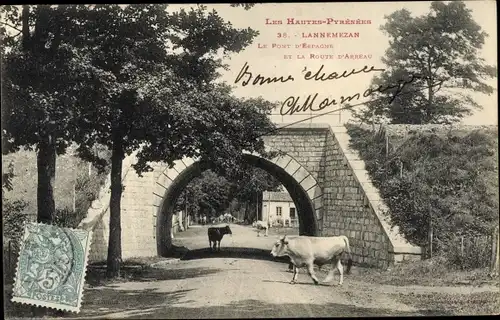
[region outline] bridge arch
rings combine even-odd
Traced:
[[[269,160],[253,154],[244,154],[244,160],[253,166],[264,170],[280,181],[287,190],[293,200],[298,212],[299,224],[299,234],[317,236],[321,234],[320,222],[322,218],[321,211],[323,194],[319,184],[312,174],[293,157],[285,153],[281,153],[281,155]],[[156,181],[154,195],[156,204],[154,207],[156,219],[156,239],[158,255],[163,256],[167,255],[167,245],[170,240],[172,217],[176,200],[190,181],[209,168],[207,163],[185,158],[176,162],[174,167],[164,169]]]

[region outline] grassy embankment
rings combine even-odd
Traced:
[[[467,292],[467,287],[486,285],[498,288],[499,280],[490,278],[488,269],[491,257],[491,248],[488,243],[472,241],[464,253],[460,252],[458,239],[462,236],[466,239],[480,238],[490,235],[493,228],[498,225],[498,127],[482,128],[446,128],[419,126],[391,126],[386,131],[380,130],[374,133],[370,129],[349,124],[348,129],[351,139],[351,147],[359,152],[375,185],[388,205],[391,218],[410,242],[426,248],[429,219],[432,219],[435,237],[433,242],[434,250],[432,259],[398,265],[387,271],[361,270],[354,277],[364,281],[385,285],[408,286],[465,286],[462,294],[442,291],[419,293],[398,294],[401,301],[423,309],[445,311],[450,314],[488,314],[500,312],[500,292]],[[389,141],[389,150],[386,154],[386,133]]]

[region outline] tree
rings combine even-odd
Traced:
[[[274,106],[261,99],[243,100],[232,97],[228,86],[212,84],[218,75],[217,69],[224,66],[221,59],[215,55],[219,52],[238,52],[248,45],[258,33],[250,29],[239,30],[224,22],[215,11],[207,12],[204,6],[169,14],[165,5],[140,5],[123,6],[113,5],[87,7],[80,12],[80,37],[85,43],[78,52],[95,72],[101,86],[94,95],[103,98],[79,109],[78,132],[75,139],[79,144],[80,155],[88,160],[96,160],[90,151],[96,143],[104,144],[112,151],[111,164],[110,234],[108,250],[107,273],[110,277],[119,276],[121,259],[121,239],[120,204],[122,189],[121,177],[123,158],[138,149],[136,169],[138,174],[151,169],[148,163],[152,161],[165,161],[170,165],[183,157],[197,157],[219,172],[231,172],[231,167],[239,161],[243,150],[264,152],[264,146],[259,134],[274,129],[266,114]],[[164,244],[168,252],[172,246],[169,242]]]
[[[176,207],[176,211],[187,209],[191,213],[205,214],[209,217],[216,217],[223,213],[229,206],[233,199],[245,204],[245,218],[249,221],[253,220],[256,211],[261,202],[256,203],[257,200],[261,200],[260,196],[263,191],[279,191],[280,183],[271,175],[261,169],[246,164],[238,168],[240,175],[239,179],[231,180],[216,173],[210,170],[205,171],[202,175],[192,180],[177,200]],[[249,210],[250,206],[253,209]]]
[[[50,6],[46,5],[32,6],[24,5],[21,12],[19,6],[2,6],[2,26],[0,30],[3,44],[2,49],[2,117],[4,121],[4,130],[2,134],[3,153],[15,152],[21,148],[37,150],[37,166],[38,176],[37,193],[38,221],[48,223],[52,221],[55,211],[55,203],[53,193],[56,163],[56,153],[63,154],[71,142],[76,131],[74,119],[78,117],[78,109],[81,105],[93,103],[92,98],[97,99],[91,92],[100,92],[93,89],[101,84],[95,78],[93,72],[78,53],[75,39],[79,39],[77,31],[76,16],[79,6]]]
[[[475,91],[490,95],[494,89],[484,81],[496,75],[496,68],[485,63],[484,59],[478,55],[487,35],[472,18],[471,12],[462,1],[454,1],[447,3],[435,1],[431,3],[430,12],[419,17],[412,17],[408,10],[402,9],[386,16],[387,21],[380,29],[390,37],[389,46],[382,60],[387,67],[385,72],[373,79],[372,84],[375,88],[394,85],[395,87],[378,94],[361,110],[353,113],[353,117],[364,122],[386,119],[392,123],[424,124],[429,123],[450,123],[458,121],[466,115],[470,115],[474,108],[482,108],[465,92]]]
[[[281,187],[281,183],[269,173],[259,168],[251,167],[249,165],[245,165],[240,168],[242,175],[239,181],[234,181],[235,189],[232,196],[240,202],[245,203],[244,216],[244,220],[251,221],[258,218],[257,211],[261,213],[261,208],[262,202],[261,195],[263,191],[280,191]]]
[[[177,201],[176,211],[180,210],[184,210],[187,205],[190,213],[197,212],[205,214],[209,217],[215,217],[219,215],[227,208],[229,201],[229,196],[231,185],[224,177],[218,175],[211,170],[207,170],[202,173],[202,175],[192,180],[185,189]]]
[[[136,169],[139,173],[149,169],[148,161],[165,161],[170,164],[184,156],[197,157],[208,163],[217,171],[231,173],[233,165],[240,161],[242,150],[265,152],[260,135],[274,128],[266,115],[273,105],[261,99],[242,100],[231,97],[229,86],[212,84],[218,76],[217,69],[225,66],[216,54],[238,52],[247,46],[258,33],[251,29],[238,30],[222,20],[215,11],[209,12],[202,6],[169,14],[165,5],[144,5],[45,6],[24,7],[21,15],[15,7],[7,7],[7,23],[20,31],[21,37],[9,35],[3,27],[2,35],[10,46],[5,52],[5,79],[2,83],[3,96],[8,108],[3,109],[8,125],[3,141],[9,151],[36,146],[38,150],[39,194],[39,221],[50,222],[55,208],[52,189],[55,172],[55,152],[63,153],[71,141],[77,142],[79,157],[102,166],[103,160],[91,151],[96,144],[102,144],[111,150],[111,173],[110,232],[108,256],[108,276],[119,276],[121,257],[120,201],[122,191],[121,178],[122,164],[125,156],[140,148]],[[228,114],[232,115],[231,121],[226,120]]]

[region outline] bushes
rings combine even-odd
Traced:
[[[24,222],[28,219],[28,215],[25,210],[28,204],[22,200],[16,200],[12,201],[5,198],[5,193],[13,190],[12,180],[15,176],[13,163],[11,162],[2,176],[2,210],[3,232],[4,237],[3,246],[3,256],[4,282],[8,283],[12,282],[15,270],[17,259],[17,254],[19,247],[19,243],[23,235],[24,229],[23,231]]]
[[[56,209],[56,215],[54,218],[54,224],[63,227],[76,228],[81,221],[85,218],[90,207],[93,201],[97,199],[99,194],[100,189],[105,182],[107,175],[107,171],[100,174],[94,173],[90,176],[83,170],[79,170],[79,172],[75,184],[76,199],[75,200],[75,213],[71,207],[71,209],[66,207]]]
[[[3,232],[4,237],[3,244],[3,256],[4,280],[8,283],[13,281],[21,240],[24,232],[24,224],[28,219],[28,215],[26,211],[27,203],[21,200],[10,201],[3,197],[2,206]]]
[[[22,236],[24,222],[28,219],[28,215],[25,210],[28,204],[25,200],[15,200],[13,201],[6,198],[6,193],[13,190],[12,180],[15,176],[14,171],[14,166],[13,162],[10,162],[7,169],[2,175],[2,210],[3,232],[4,237],[11,241],[17,242]]]
[[[4,227],[3,231],[4,237],[12,241],[16,242],[21,238],[23,234],[23,230],[24,222],[28,219],[28,215],[25,211],[27,204],[26,202],[19,200],[14,201],[10,201],[6,199],[3,199],[2,210],[3,225]]]
[[[461,235],[472,237],[483,235],[490,235],[493,227],[498,224],[498,171],[496,150],[497,137],[493,134],[476,131],[463,134],[449,132],[441,135],[434,133],[413,133],[395,150],[390,150],[386,157],[384,131],[376,136],[370,131],[349,124],[348,131],[351,137],[351,146],[359,152],[376,187],[380,190],[382,198],[386,201],[393,224],[399,226],[401,231],[411,243],[421,246],[426,246],[428,229],[431,217],[435,236],[439,239],[433,245],[435,252],[446,254],[450,260],[467,268],[484,264],[489,255],[483,256],[479,247],[472,251],[469,256],[458,259],[455,253],[456,247],[455,237]],[[403,175],[400,176],[400,165],[403,165]],[[466,263],[461,260],[470,261]]]
[[[446,244],[447,246],[444,254],[450,267],[455,269],[468,270],[478,268],[485,268],[489,267],[491,256],[491,237],[482,236],[484,237],[465,238],[464,244],[463,248],[462,246],[460,237],[451,237],[451,240]]]

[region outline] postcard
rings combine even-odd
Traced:
[[[499,223],[498,180],[497,18],[495,1],[424,1],[370,2],[54,5],[5,5],[1,7],[2,61],[2,188],[5,318],[210,318],[353,317],[498,314]]]

